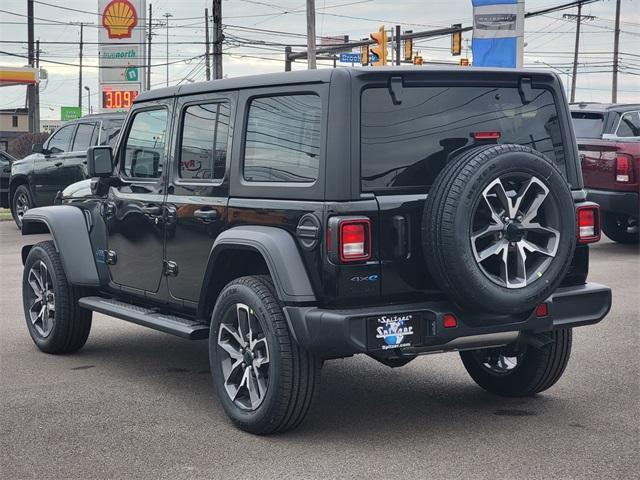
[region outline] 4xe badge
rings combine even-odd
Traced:
[[[398,348],[412,345],[410,341],[404,342],[405,338],[414,334],[413,326],[407,324],[412,320],[413,315],[395,315],[393,316],[383,316],[376,321],[380,324],[376,329],[376,338],[383,339],[385,344],[381,347],[383,350],[393,348]]]

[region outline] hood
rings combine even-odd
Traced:
[[[91,187],[91,179],[85,179],[72,184],[66,187],[62,192],[62,199],[71,198],[83,198],[92,196]]]

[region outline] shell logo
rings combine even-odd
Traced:
[[[127,0],[113,0],[104,9],[102,17],[102,24],[107,29],[109,38],[130,38],[133,29],[137,24],[137,14],[134,6]]]

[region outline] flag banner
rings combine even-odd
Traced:
[[[474,10],[473,14],[474,22],[472,48],[474,66],[497,67],[513,68],[522,66],[522,58],[524,27],[524,0],[472,0]]]

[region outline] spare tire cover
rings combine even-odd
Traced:
[[[550,296],[564,278],[572,258],[576,240],[575,207],[569,186],[556,166],[540,152],[521,145],[504,144],[475,147],[460,154],[449,162],[436,179],[426,201],[422,222],[423,251],[427,265],[438,286],[462,308],[471,311],[511,314],[530,310]]]

